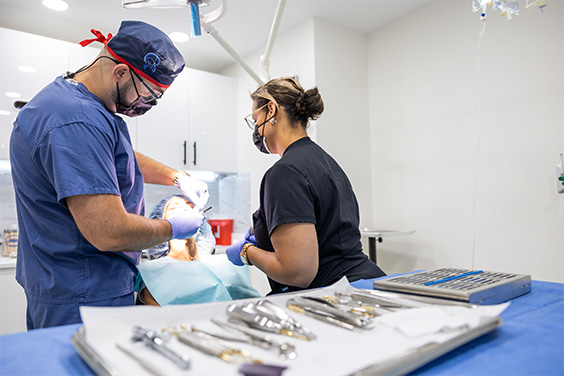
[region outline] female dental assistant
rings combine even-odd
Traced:
[[[306,91],[290,76],[271,80],[257,89],[251,96],[253,100],[253,112],[245,120],[254,131],[253,140],[256,146],[262,153],[277,153],[282,157],[265,173],[260,188],[260,207],[253,215],[254,235],[247,234],[246,239],[230,246],[226,251],[229,258],[234,264],[253,264],[267,275],[273,293],[287,292],[330,285],[344,276],[350,281],[385,276],[384,272],[363,253],[359,228],[359,210],[357,201],[349,180],[335,160],[307,136],[308,121],[317,119],[325,107],[316,87]]]

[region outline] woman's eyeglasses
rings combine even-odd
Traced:
[[[256,127],[257,126],[255,121],[252,117],[254,114],[262,109],[269,104],[267,102],[266,104],[257,109],[250,114],[244,117],[244,119],[246,122],[249,128],[254,131]]]

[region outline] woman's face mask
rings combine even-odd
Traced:
[[[259,125],[256,126],[252,136],[253,138],[253,142],[257,149],[263,153],[267,154],[271,154],[271,153],[266,143],[264,133],[264,125],[269,121],[275,117],[273,115],[270,119],[266,119],[264,122]],[[260,127],[263,127],[263,131],[261,136],[259,130]]]

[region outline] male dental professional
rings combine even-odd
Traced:
[[[126,123],[117,113],[133,117],[143,114],[157,104],[166,90],[185,66],[185,61],[166,34],[155,27],[140,21],[123,21],[117,34],[105,36],[97,30],[91,30],[96,38],[80,42],[84,46],[95,41],[103,43],[102,51],[89,65],[55,79],[26,104],[15,121],[10,143],[10,154],[19,228],[18,257],[16,279],[24,288],[27,299],[27,330],[81,322],[79,306],[122,306],[134,304],[134,279],[141,250],[174,239],[184,239],[193,236],[204,221],[204,216],[197,209],[168,220],[152,220],[144,217],[145,204],[143,183],[175,185],[201,209],[209,198],[206,184],[134,151]]]

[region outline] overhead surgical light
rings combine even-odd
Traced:
[[[274,41],[285,5],[286,0],[279,0],[266,49],[265,54],[261,56],[260,61],[262,69],[262,74],[260,78],[246,62],[228,43],[218,32],[214,27],[213,23],[220,19],[226,12],[226,0],[220,0],[221,4],[218,8],[211,12],[200,16],[199,11],[199,6],[208,6],[211,0],[122,0],[122,4],[124,8],[138,8],[155,7],[166,8],[182,6],[190,6],[191,10],[191,36],[197,36],[201,35],[201,27],[217,41],[235,60],[260,86],[270,79],[269,71],[270,57]]]
[[[211,0],[122,0],[122,4],[124,8],[136,9],[149,7],[164,8],[178,7],[189,6],[191,10],[191,37],[201,36],[200,19],[199,6],[208,6]]]

